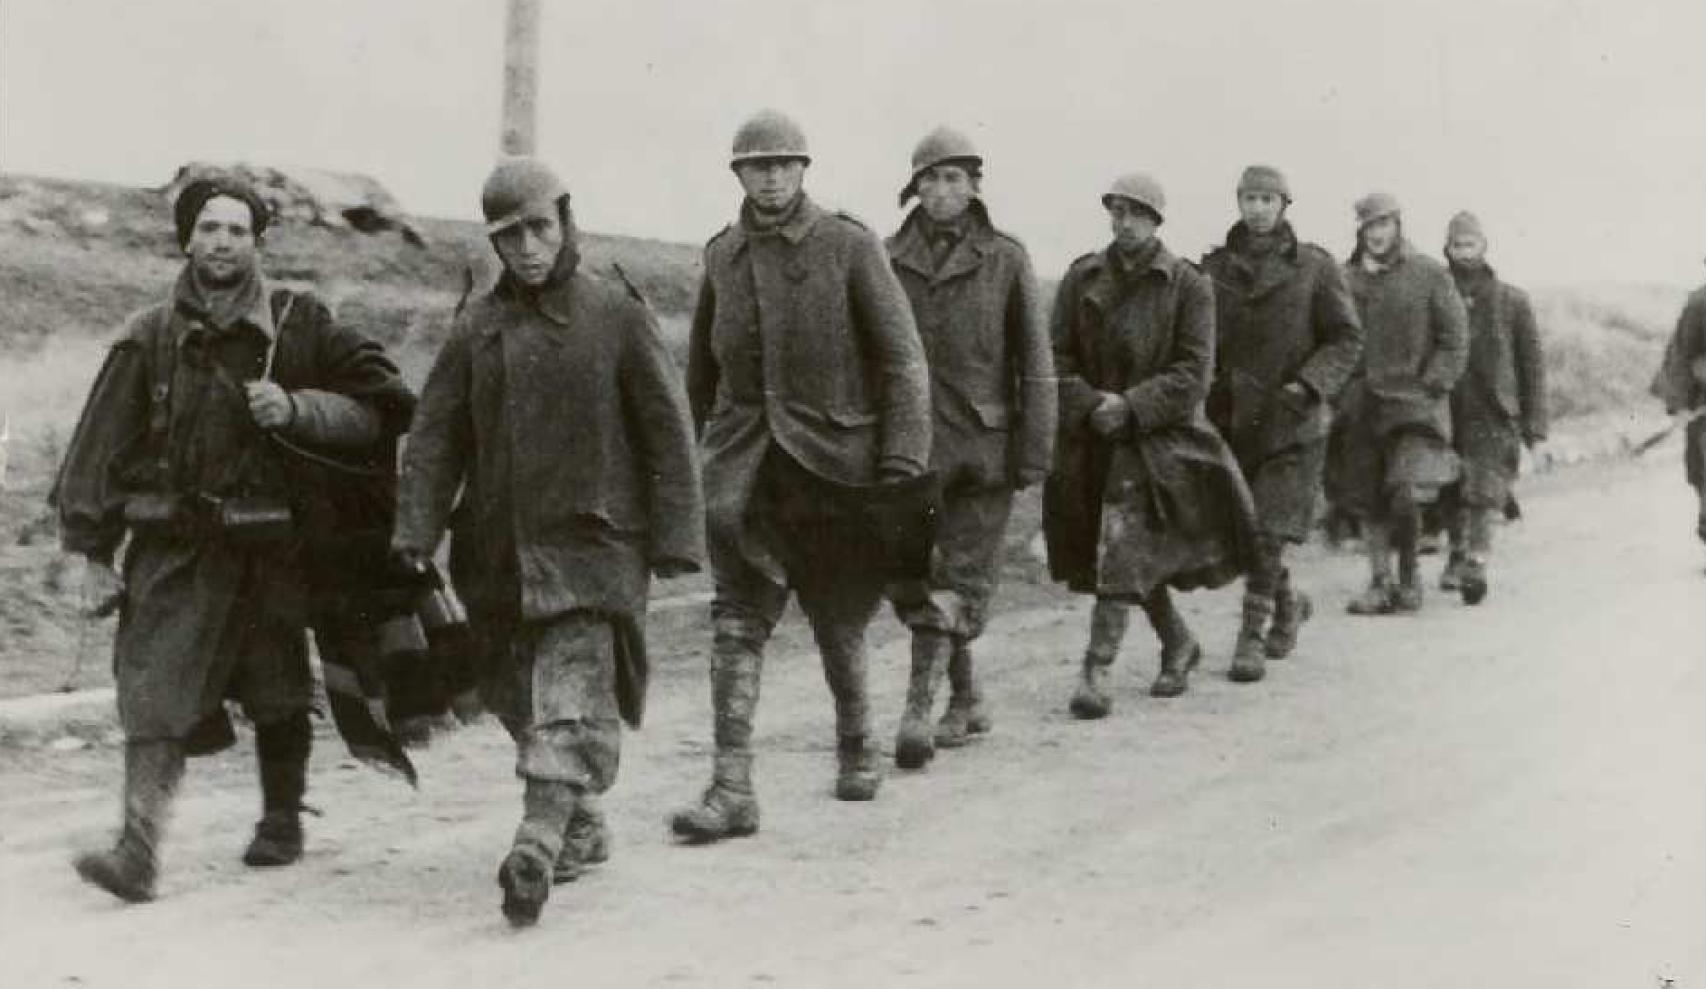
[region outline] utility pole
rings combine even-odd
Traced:
[[[536,149],[536,101],[538,84],[539,0],[508,0],[507,26],[506,31],[501,152],[508,155],[532,155]]]

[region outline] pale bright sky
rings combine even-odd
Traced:
[[[1121,0],[862,0],[543,0],[540,152],[566,176],[585,228],[700,243],[732,217],[740,195],[725,160],[737,124],[761,105],[788,110],[806,126],[816,161],[806,181],[816,197],[890,231],[902,217],[893,204],[916,139],[942,121],[971,132],[987,157],[985,192],[998,223],[1025,239],[1045,273],[1108,239],[1098,195],[1114,174],[1142,168],[1160,177],[1172,202],[1163,237],[1189,257],[1218,241],[1234,217],[1233,184],[1245,163],[1271,161],[1292,176],[1298,230],[1342,257],[1352,241],[1351,201],[1375,187],[1399,194],[1417,246],[1437,253],[1449,214],[1468,206],[1488,222],[1495,264],[1518,281],[1699,281],[1706,247],[1706,3],[1701,0],[1266,0]],[[3,0],[0,4],[0,170],[156,185],[189,158],[319,166],[373,174],[416,213],[472,218],[498,143],[503,0]]]

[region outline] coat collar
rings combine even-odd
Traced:
[[[1233,269],[1241,274],[1247,283],[1249,296],[1256,299],[1265,296],[1294,279],[1298,271],[1298,240],[1289,222],[1284,221],[1275,229],[1280,243],[1269,263],[1258,265],[1252,264],[1243,251],[1252,234],[1244,222],[1240,221],[1228,231],[1225,250],[1230,258]]]
[[[753,237],[779,236],[793,245],[800,243],[824,215],[824,210],[813,201],[808,194],[802,191],[799,202],[792,215],[781,225],[771,230],[761,231],[751,228],[747,222],[751,205],[743,200],[738,220],[727,228],[731,250],[737,253],[745,248]]]
[[[1112,307],[1124,293],[1143,281],[1158,277],[1162,282],[1171,282],[1176,276],[1178,261],[1164,243],[1157,241],[1158,248],[1144,269],[1133,277],[1121,278],[1116,245],[1111,244],[1100,252],[1088,256],[1086,261],[1084,297],[1105,311]]]
[[[249,295],[247,308],[234,321],[232,325],[245,324],[261,333],[269,342],[275,339],[277,331],[271,309],[273,287],[267,279],[257,271],[254,276],[254,286]],[[190,320],[211,323],[210,316],[199,299],[197,291],[191,282],[191,272],[187,263],[173,289],[173,307],[188,315]]]
[[[934,282],[942,282],[976,270],[990,250],[996,234],[986,209],[980,200],[974,200],[969,208],[970,220],[966,233],[955,246],[939,270],[935,268],[928,239],[923,231],[922,207],[914,207],[898,232],[887,240],[886,246],[895,264],[912,270]]]
[[[1170,281],[1175,277],[1177,259],[1162,241],[1156,239],[1157,249],[1149,261],[1144,274],[1158,274]],[[1105,249],[1090,256],[1092,269],[1103,273],[1111,279],[1117,279],[1122,266],[1117,256],[1119,247],[1111,242]]]

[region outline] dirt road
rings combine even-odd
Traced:
[[[1529,492],[1526,523],[1504,532],[1491,600],[1475,610],[1435,592],[1421,617],[1350,620],[1341,605],[1362,579],[1358,559],[1312,554],[1301,569],[1323,605],[1299,655],[1253,689],[1223,680],[1236,596],[1193,595],[1188,609],[1215,656],[1184,699],[1160,703],[1143,696],[1155,650],[1136,630],[1116,671],[1120,694],[1109,721],[1077,724],[1064,711],[1086,613],[1081,603],[1005,614],[983,648],[999,722],[994,736],[917,774],[891,774],[877,803],[845,806],[830,799],[830,703],[812,657],[795,649],[771,657],[760,720],[760,785],[765,829],[755,838],[710,848],[673,847],[662,824],[668,809],[698,792],[707,771],[708,703],[699,674],[664,680],[645,731],[628,737],[622,781],[608,802],[618,839],[613,862],[554,897],[539,928],[512,934],[498,915],[494,875],[519,809],[506,741],[494,726],[462,730],[424,752],[420,793],[354,767],[322,736],[313,765],[309,854],[297,868],[260,875],[237,863],[258,803],[247,747],[192,768],[157,904],[125,908],[77,882],[65,863],[72,848],[104,840],[116,816],[116,753],[0,752],[0,985],[8,986],[673,986],[1457,986],[1706,987],[1706,586],[1688,493],[1671,459],[1576,476]],[[885,740],[898,717],[904,647],[886,621],[874,668]]]

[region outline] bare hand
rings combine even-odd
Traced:
[[[1089,425],[1096,434],[1106,437],[1115,434],[1127,426],[1129,422],[1130,409],[1123,397],[1112,393],[1105,393],[1100,405],[1089,415]]]
[[[82,610],[88,618],[104,618],[116,612],[123,601],[125,590],[123,580],[110,564],[90,560],[85,571],[82,592]]]
[[[294,408],[288,393],[278,383],[268,380],[258,380],[245,383],[245,387],[250,414],[257,425],[264,430],[275,430],[287,427],[294,417]]]

